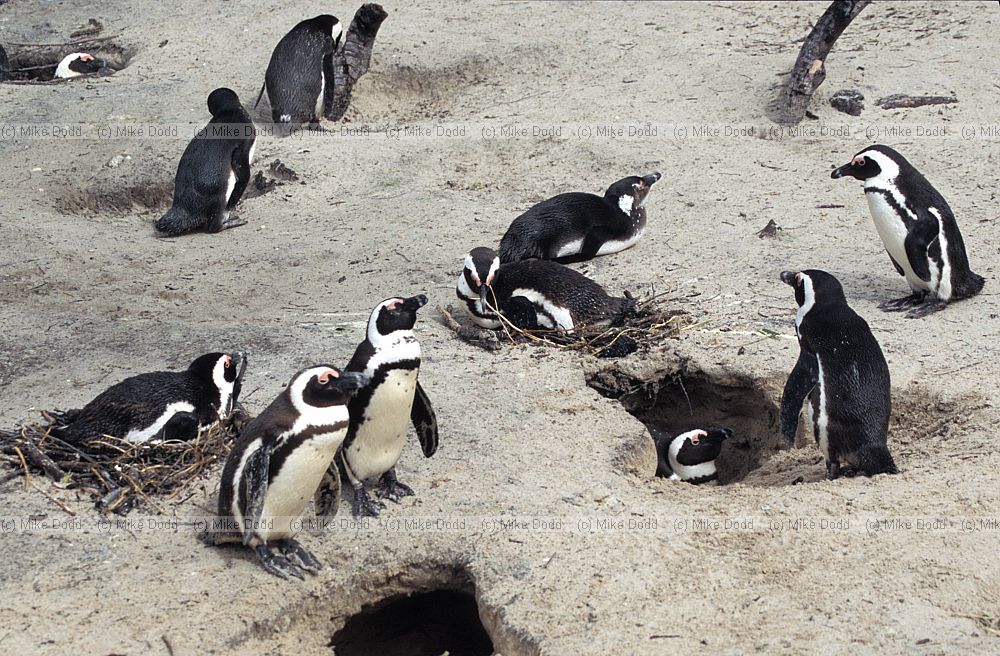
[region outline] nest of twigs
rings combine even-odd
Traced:
[[[571,332],[560,330],[525,330],[513,324],[497,311],[502,328],[491,330],[460,325],[446,308],[438,307],[446,325],[465,341],[489,350],[499,350],[503,343],[516,344],[537,344],[580,351],[599,358],[622,357],[643,348],[650,348],[666,340],[677,338],[684,329],[695,323],[687,311],[664,307],[666,300],[662,294],[648,299],[638,301],[634,312],[625,317],[620,324],[608,327],[578,326]]]
[[[51,479],[58,488],[86,491],[94,497],[97,509],[102,512],[112,512],[123,515],[138,507],[143,507],[164,513],[156,498],[167,500],[176,498],[194,481],[202,476],[211,465],[225,459],[232,448],[240,426],[246,418],[243,412],[234,412],[229,420],[214,425],[190,441],[151,441],[135,443],[110,436],[102,436],[76,444],[70,444],[52,435],[52,427],[62,424],[63,411],[42,412],[42,422],[25,422],[14,431],[0,431],[0,451],[2,458],[18,469],[0,480],[22,477],[26,488],[34,487],[56,502],[43,488],[32,485],[32,476],[41,474]]]

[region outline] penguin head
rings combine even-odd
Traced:
[[[674,437],[668,448],[669,463],[674,475],[683,480],[694,480],[710,477],[714,478],[716,473],[715,460],[721,452],[724,441],[732,437],[732,431],[727,428],[708,428],[691,430]]]
[[[906,161],[897,151],[885,145],[875,144],[857,153],[849,163],[838,168],[831,172],[831,178],[836,179],[846,176],[850,176],[862,181],[865,181],[880,177],[890,181],[900,173],[900,164]]]
[[[409,298],[395,297],[384,300],[373,310],[368,323],[367,338],[373,345],[377,347],[385,343],[386,338],[397,332],[404,331],[411,331],[415,324],[417,316],[417,310],[427,303],[427,298],[423,293]]]
[[[55,77],[67,79],[84,75],[91,75],[100,72],[104,69],[110,69],[107,61],[103,59],[99,59],[87,53],[78,53],[68,55],[62,59],[56,69]]]
[[[293,406],[303,415],[309,414],[309,408],[324,408],[346,405],[352,396],[369,382],[369,377],[361,372],[345,372],[331,365],[317,365],[301,370],[294,375],[287,388]]]
[[[331,15],[318,15],[310,21],[318,26],[324,31],[330,34],[334,43],[334,52],[338,48],[342,32],[342,25],[337,17]]]
[[[492,304],[491,286],[495,281],[500,264],[499,256],[492,249],[485,247],[478,247],[471,250],[465,259],[463,271],[458,282],[457,289],[459,297],[465,300],[477,300],[477,309],[484,314],[488,312],[486,308],[488,304]]]
[[[645,176],[630,176],[616,182],[609,187],[605,193],[605,201],[621,209],[623,213],[630,215],[634,209],[643,207],[651,186],[661,178],[661,173],[653,172]]]
[[[200,356],[189,365],[188,371],[202,381],[209,382],[219,392],[219,405],[218,410],[220,417],[225,417],[231,412],[241,389],[243,375],[245,371],[247,362],[245,354],[241,352],[227,353],[210,353]]]
[[[796,301],[800,309],[798,319],[799,324],[802,318],[813,306],[818,305],[846,303],[846,298],[841,283],[832,275],[822,270],[806,270],[798,272],[785,271],[780,274],[781,280],[795,289]]]
[[[211,92],[207,100],[207,104],[209,111],[214,117],[223,112],[241,108],[240,101],[237,94],[232,89],[224,88],[218,88]]]

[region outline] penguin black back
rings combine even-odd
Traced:
[[[199,429],[228,416],[237,402],[246,361],[242,353],[209,353],[196,358],[184,372],[163,371],[141,374],[125,379],[101,393],[81,409],[66,413],[66,425],[52,430],[56,436],[70,443],[76,443],[103,435],[109,435],[130,441],[140,442],[170,431],[176,426],[194,427],[195,433],[162,435],[169,439],[192,439]]]
[[[266,89],[271,106],[273,123],[318,125],[323,109],[325,87],[332,84],[332,57],[337,47],[342,29],[338,19],[331,15],[322,15],[297,23],[277,44],[270,59],[261,93]]]
[[[787,443],[793,444],[803,401],[809,396],[809,410],[816,439],[827,461],[829,478],[836,478],[844,466],[870,476],[879,473],[896,473],[896,468],[886,444],[891,405],[890,372],[880,347],[866,321],[849,307],[841,283],[833,276],[819,269],[797,272],[783,272],[780,279],[794,288],[797,305],[796,328],[800,349],[799,358],[785,385],[781,406],[781,429]]]
[[[218,88],[209,95],[207,103],[212,118],[204,129],[191,140],[181,157],[176,174],[173,204],[169,211],[155,223],[157,231],[169,235],[177,235],[199,229],[215,232],[245,224],[234,217],[229,212],[241,198],[250,179],[255,140],[255,129],[251,118],[240,102],[236,93],[227,88]]]
[[[657,171],[643,177],[631,176],[618,181],[608,187],[603,197],[583,192],[573,192],[560,194],[535,205],[514,220],[501,241],[498,251],[502,264],[533,258],[556,260],[564,263],[590,259],[594,257],[619,251],[634,245],[644,233],[646,222],[645,202],[651,186],[662,177]]]

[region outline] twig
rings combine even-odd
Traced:
[[[69,508],[62,502],[53,496],[46,490],[36,485],[33,484],[30,486],[40,492],[50,500],[71,516],[76,516],[76,513]]]
[[[26,492],[29,489],[30,475],[28,468],[27,463],[23,454],[18,447],[14,447],[14,449],[20,459],[21,464],[23,468],[25,480],[24,483],[24,488]]]

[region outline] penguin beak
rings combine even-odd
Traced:
[[[247,359],[244,352],[234,352],[230,354],[232,366],[238,367],[238,373],[234,383],[230,406],[234,408],[242,388],[242,382],[247,365]]]
[[[661,179],[661,173],[657,172],[653,172],[641,178],[647,187],[654,185],[653,184]]]
[[[831,172],[831,178],[836,179],[840,178],[846,175],[850,175],[850,170],[853,165],[851,164],[846,164],[840,167],[839,167]]]
[[[785,271],[780,274],[780,279],[785,283],[795,288],[797,282],[796,279],[796,272]]]
[[[338,378],[332,379],[336,388],[345,394],[352,395],[360,389],[367,385],[370,381],[370,377],[362,372],[342,372]]]
[[[484,309],[488,307],[490,298],[493,296],[492,290],[489,285],[485,284],[481,284],[479,293],[481,306]]]
[[[415,311],[424,306],[428,300],[426,296],[422,294],[404,299],[401,305],[402,308],[409,311]]]
[[[732,437],[732,430],[727,428],[721,428],[716,431],[719,436],[719,440],[722,441],[728,439]]]

